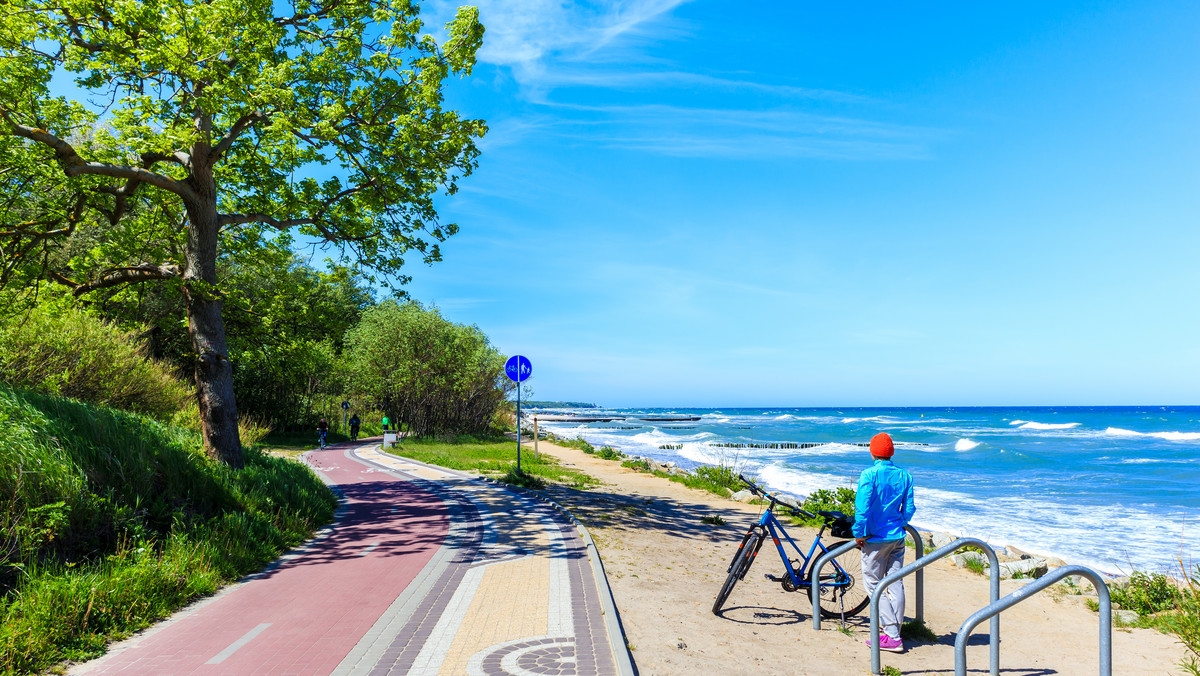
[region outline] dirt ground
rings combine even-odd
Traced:
[[[741,504],[647,474],[642,474],[573,449],[542,442],[539,448],[605,482],[603,486],[588,491],[554,488],[551,496],[586,524],[599,548],[638,670],[646,676],[713,674],[868,674],[870,666],[868,611],[848,620],[844,629],[837,620],[823,620],[821,632],[811,629],[811,604],[799,593],[789,593],[762,575],[783,572],[775,551],[765,548],[745,580],[737,585],[719,618],[710,609],[743,532],[760,514],[761,507]],[[1046,591],[1000,614],[1000,670],[1007,676],[1098,673],[1099,614],[1086,608],[1083,598]],[[882,663],[906,674],[954,674],[954,638],[964,619],[988,602],[988,579],[942,560],[925,569],[925,622],[938,637],[937,643],[907,643],[904,654],[882,653]],[[1171,636],[1154,630],[1113,628],[1113,674],[1178,674],[1186,650]],[[968,673],[988,673],[987,622],[972,632],[967,651]],[[914,580],[906,577],[908,619],[915,613]],[[788,527],[794,538],[807,546],[815,531]],[[719,515],[727,522],[719,527],[701,522],[706,515]],[[1002,581],[1001,596],[1018,589],[1021,581]]]

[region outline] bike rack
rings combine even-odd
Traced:
[[[992,547],[983,541],[975,538],[963,537],[914,561],[882,579],[871,595],[870,616],[872,660],[872,674],[879,674],[881,670],[879,641],[880,635],[878,600],[882,593],[892,583],[931,564],[935,561],[951,554],[964,545],[975,545],[983,548],[990,562],[990,580],[991,606],[999,599],[1000,575],[998,558]],[[990,676],[999,676],[999,615],[995,613],[990,616]],[[961,633],[959,639],[966,641]]]
[[[961,627],[955,641],[955,676],[966,676],[966,643],[971,630],[984,620],[990,618],[995,621],[999,613],[1052,585],[1068,575],[1080,575],[1089,579],[1097,591],[1099,599],[1100,628],[1099,645],[1100,656],[1099,663],[1100,676],[1111,676],[1112,647],[1111,642],[1111,604],[1109,590],[1099,574],[1093,570],[1079,565],[1063,566],[1001,599],[995,599],[987,606],[968,617]],[[997,673],[998,643],[993,633],[992,644],[992,674]],[[993,623],[993,632],[997,631]]]
[[[849,542],[824,554],[816,561],[810,579],[819,579],[820,570],[830,561],[856,546],[857,542]],[[924,578],[923,570],[918,570],[916,585],[916,619],[923,622],[923,600]],[[821,630],[819,587],[813,586],[811,592],[813,626],[815,630]],[[911,526],[905,526],[906,532],[912,536],[916,552],[916,558],[921,558],[924,553],[924,543],[918,531]]]

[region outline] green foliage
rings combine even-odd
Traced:
[[[903,640],[909,640],[921,642],[932,643],[938,642],[939,637],[920,620],[910,620],[902,624],[900,630],[900,635]]]
[[[855,501],[856,493],[855,489],[844,487],[838,487],[834,489],[819,489],[809,494],[801,504],[801,508],[814,513],[818,511],[841,511],[852,518],[855,512]],[[812,520],[811,525],[819,525],[823,523],[822,519]]]
[[[0,466],[15,470],[0,474],[0,662],[0,673],[29,673],[44,670],[61,660],[96,656],[110,638],[144,627],[200,594],[257,569],[331,519],[336,499],[305,466],[247,451],[245,469],[235,471],[204,456],[194,430],[169,426],[141,415],[0,386]]]
[[[545,489],[547,485],[547,481],[538,475],[522,471],[518,473],[514,465],[501,477],[498,480],[505,483],[530,490],[540,490]]]
[[[185,241],[179,219],[185,208],[213,198],[222,222],[222,249],[252,258],[275,232],[288,244],[299,236],[314,238],[359,265],[394,276],[412,253],[429,263],[440,259],[439,243],[457,231],[456,225],[438,223],[434,200],[439,191],[456,192],[458,179],[474,171],[478,154],[474,141],[486,132],[486,124],[443,108],[442,85],[451,74],[470,75],[484,31],[474,7],[461,7],[440,46],[421,23],[418,4],[360,0],[304,6],[293,16],[286,3],[251,11],[239,4],[217,4],[199,12],[187,0],[166,0],[152,5],[134,1],[80,0],[66,9],[60,3],[20,0],[0,17],[0,136],[3,189],[48,195],[32,214],[13,212],[12,220],[24,225],[20,239],[40,255],[48,238],[65,241],[80,235],[88,245],[70,257],[71,269],[91,281],[150,260],[161,277],[178,274]],[[52,82],[80,92],[76,101],[56,93],[67,89]],[[209,180],[213,196],[192,188]],[[320,180],[307,168],[324,164]]]
[[[706,524],[720,526],[725,524],[726,522],[721,515],[717,514],[706,515],[701,518],[701,522]]]
[[[984,575],[988,573],[989,565],[988,563],[977,558],[969,558],[964,561],[965,568],[969,571],[979,575]]]
[[[605,445],[595,453],[602,459],[607,460],[619,460],[625,457],[623,453],[613,447]]]
[[[903,672],[899,669],[893,666],[887,665],[882,666],[882,672],[883,676],[903,676]]]
[[[1122,608],[1135,611],[1140,615],[1150,615],[1174,607],[1181,593],[1169,577],[1163,574],[1135,571],[1130,577],[1128,584],[1121,586],[1114,586],[1110,591],[1112,601]]]
[[[415,302],[401,304],[388,300],[367,310],[362,321],[346,336],[346,353],[352,390],[417,436],[434,436],[448,434],[485,434],[491,429],[496,412],[513,385],[504,375],[504,358],[477,327],[454,324],[444,319],[436,309],[427,309]]]
[[[31,309],[17,317],[6,318],[0,325],[0,380],[14,387],[34,390],[143,413],[162,419],[170,417],[192,398],[188,388],[178,381],[167,368],[147,358],[134,337],[102,321],[76,310],[65,309],[58,313],[47,307]]]
[[[1183,669],[1194,676],[1200,676],[1200,566],[1199,564],[1189,576],[1185,567],[1182,571],[1186,583],[1186,589],[1181,590],[1176,599],[1174,612],[1163,615],[1163,623],[1167,630],[1174,634],[1190,653],[1180,665]]]
[[[652,468],[648,461],[643,458],[637,458],[622,462],[622,466],[640,472],[650,472]]]

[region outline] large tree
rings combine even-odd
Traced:
[[[441,259],[438,244],[457,229],[439,222],[433,199],[473,170],[485,124],[443,108],[443,82],[452,74],[469,75],[484,34],[475,7],[460,8],[442,44],[422,31],[417,5],[401,0],[17,0],[0,4],[0,188],[25,190],[20,197],[0,196],[0,246],[5,257],[0,272],[36,268],[79,296],[123,284],[167,280],[179,285],[184,294],[206,450],[231,466],[242,462],[217,263],[219,254],[250,257],[281,242],[327,246],[350,266],[400,281],[405,255],[417,254],[427,263]],[[66,263],[50,264],[56,242],[82,240]]]

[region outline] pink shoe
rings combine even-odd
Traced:
[[[893,638],[883,633],[880,637],[880,650],[899,653],[904,651],[903,640],[898,638]],[[872,642],[868,638],[865,643],[870,647]]]

